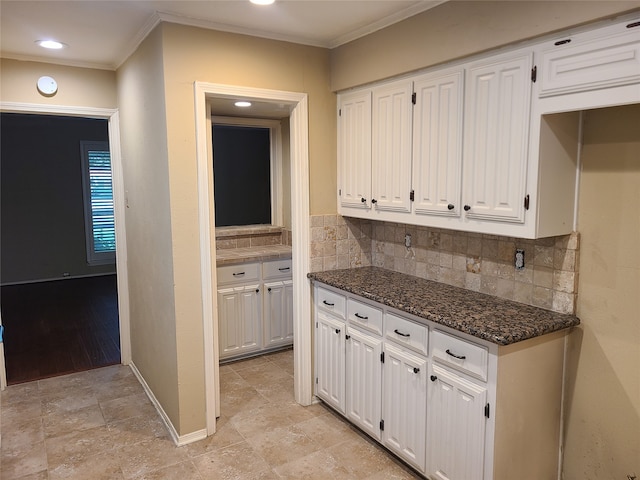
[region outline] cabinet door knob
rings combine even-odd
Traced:
[[[452,210],[456,207],[452,204],[448,204],[447,208],[449,209],[447,210]]]
[[[345,335],[345,339],[348,340],[350,339],[350,335]]]
[[[420,369],[416,367],[414,367],[413,370],[414,373],[416,374],[420,372]]]
[[[433,375],[431,375],[430,378],[431,381],[434,382],[437,380],[437,376]]]
[[[377,202],[377,200],[376,199],[372,199],[371,202],[372,204],[376,204]]]
[[[469,211],[471,208],[471,206],[467,205],[466,205],[463,207],[465,211]]]
[[[269,287],[268,290],[268,292],[271,292],[271,287]]]
[[[361,200],[362,203],[366,203],[366,198],[362,197]]]
[[[341,330],[339,329],[335,329],[335,333],[338,334],[339,334]]]
[[[259,289],[256,289],[256,293],[259,293]]]

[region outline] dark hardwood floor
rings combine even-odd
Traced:
[[[103,276],[0,287],[0,302],[4,327],[4,344],[8,384],[15,384],[120,363],[120,346],[116,275]]]

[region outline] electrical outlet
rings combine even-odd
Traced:
[[[405,246],[406,248],[410,248],[411,246],[411,234],[407,233],[406,235],[405,233]]]
[[[525,265],[525,253],[524,249],[516,249],[515,258],[515,266],[516,270],[520,270],[524,269]]]

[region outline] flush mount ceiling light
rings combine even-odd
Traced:
[[[276,1],[274,0],[250,0],[251,3],[258,5],[270,5],[274,3]]]
[[[252,105],[251,102],[245,101],[238,101],[233,104],[237,107],[242,107],[244,108],[249,107]]]
[[[67,45],[61,42],[60,42],[53,40],[37,40],[35,43],[44,48],[51,49],[62,49],[66,47],[67,47]]]

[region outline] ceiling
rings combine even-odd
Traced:
[[[270,6],[256,6],[245,0],[174,1],[154,0],[66,0],[62,1],[0,0],[0,56],[9,58],[113,70],[123,63],[152,29],[161,21],[166,21],[328,48],[333,48],[441,4],[444,0],[280,0]],[[61,50],[45,50],[34,42],[44,39],[54,39],[69,45]]]

